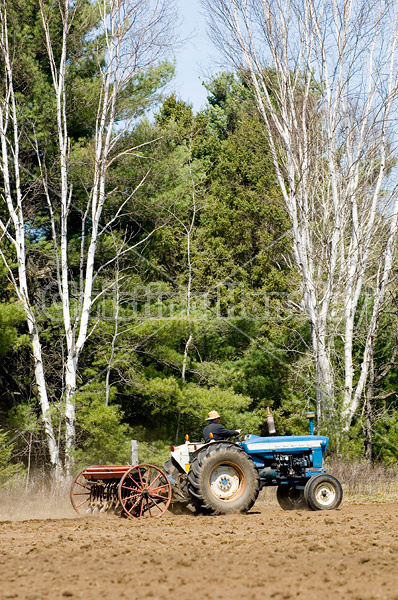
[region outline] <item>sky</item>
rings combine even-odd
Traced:
[[[192,104],[195,111],[199,111],[206,102],[207,93],[201,82],[221,70],[217,58],[217,52],[208,38],[206,29],[206,22],[199,0],[177,0],[181,24],[180,31],[181,39],[186,40],[176,52],[176,77],[169,87],[176,93],[177,97]]]

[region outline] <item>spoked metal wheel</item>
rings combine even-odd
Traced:
[[[167,509],[170,503],[171,497],[171,486],[166,476],[159,468],[152,465],[137,465],[128,470],[121,480],[119,486],[119,500],[127,516],[131,518],[140,518],[144,517],[149,518],[161,516]]]
[[[84,475],[87,469],[83,469],[82,471],[78,473],[73,481],[70,492],[70,497],[72,505],[76,512],[80,514],[86,514],[91,513],[91,492],[92,484]]]

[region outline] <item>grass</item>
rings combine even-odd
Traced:
[[[327,466],[328,473],[332,474],[341,482],[344,492],[344,501],[356,503],[361,502],[394,502],[398,501],[398,465],[387,466],[380,464],[373,464],[363,461],[359,461],[347,463],[333,458]]]

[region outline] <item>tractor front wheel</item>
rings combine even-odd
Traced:
[[[188,489],[197,511],[206,514],[225,514],[237,512],[247,512],[253,505],[259,493],[259,476],[252,460],[243,450],[233,444],[217,443],[211,443],[196,456],[192,462],[188,475]]]
[[[304,489],[304,497],[307,502],[310,509],[313,510],[330,510],[337,509],[341,503],[343,495],[342,487],[339,481],[331,475],[325,474],[319,474],[309,479]]]
[[[304,488],[299,488],[294,485],[288,484],[280,484],[277,489],[277,499],[279,504],[283,510],[304,510],[308,508],[308,504],[304,497]]]

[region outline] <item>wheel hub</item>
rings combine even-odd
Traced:
[[[336,495],[336,492],[333,486],[325,482],[317,489],[315,496],[318,502],[323,506],[327,506],[333,503]]]
[[[227,491],[232,487],[233,483],[230,477],[229,476],[225,476],[220,479],[219,484],[220,489],[224,491]]]
[[[241,484],[241,477],[238,471],[233,467],[229,465],[220,465],[213,470],[210,479],[210,489],[215,497],[222,500],[230,500],[236,495],[240,488]]]

